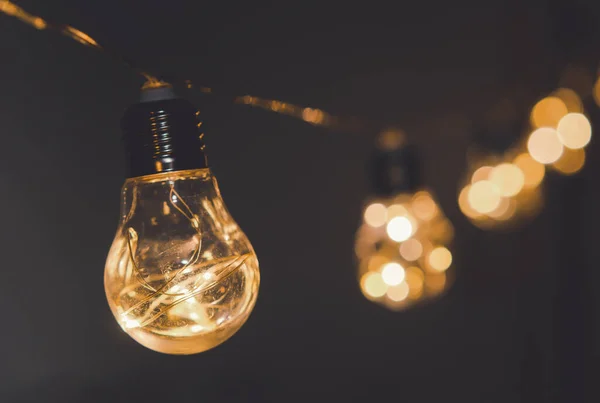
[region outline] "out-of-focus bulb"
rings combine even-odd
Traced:
[[[130,158],[132,177],[126,180],[122,190],[121,219],[105,265],[105,291],[111,310],[124,331],[145,347],[166,354],[194,354],[213,348],[231,337],[246,321],[257,299],[259,280],[258,262],[251,244],[227,211],[214,176],[206,166],[201,140],[197,133],[194,110],[186,101],[175,99],[159,99],[137,104],[126,113],[124,123],[126,149]]]
[[[544,98],[535,104],[530,115],[532,127],[527,137],[510,147],[500,149],[501,155],[489,155],[470,162],[469,172],[458,195],[458,204],[464,215],[473,223],[483,229],[504,228],[534,217],[542,207],[543,199],[540,187],[548,168],[565,175],[571,175],[581,170],[585,162],[585,152],[583,148],[590,142],[592,134],[591,122],[583,113],[583,104],[578,94],[570,88],[559,88],[550,96]],[[600,94],[600,79],[595,87],[595,95]],[[492,146],[497,148],[498,142],[491,141]]]
[[[391,310],[402,310],[439,296],[452,283],[452,256],[448,248],[454,234],[453,227],[430,192],[422,187],[419,176],[419,166],[415,149],[405,142],[390,142],[388,138],[393,131],[388,130],[382,133],[378,142],[379,150],[373,155],[371,175],[373,198],[366,203],[362,221],[356,235],[355,249],[358,262],[358,275],[360,288],[366,298]]]

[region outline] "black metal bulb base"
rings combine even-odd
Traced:
[[[389,197],[401,193],[412,193],[422,187],[421,174],[418,154],[415,146],[408,144],[392,150],[386,150],[376,149],[372,156],[368,166],[368,172],[373,193],[378,196],[385,197]]]
[[[204,151],[205,146],[199,128],[201,123],[198,119],[198,110],[187,100],[171,97],[172,92],[159,89],[152,89],[142,92],[142,102],[132,105],[125,113],[122,119],[123,140],[128,162],[128,177],[135,177],[174,171],[207,168],[208,164]]]

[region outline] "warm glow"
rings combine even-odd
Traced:
[[[478,212],[482,214],[486,214],[495,210],[500,203],[501,199],[498,189],[494,184],[486,180],[482,180],[471,185],[468,194],[467,199],[471,207]]]
[[[402,216],[400,217],[396,217],[390,220],[387,226],[387,232],[389,237],[393,240],[397,242],[402,242],[408,239],[412,235],[413,227],[412,222],[406,217]]]
[[[368,265],[367,267],[369,271],[379,271],[380,268],[390,260],[381,255],[373,255],[373,256],[369,258]]]
[[[497,187],[501,196],[507,197],[511,197],[516,195],[520,192],[524,185],[524,175],[520,168],[515,165],[508,163],[503,163],[492,169],[492,170],[489,176],[489,181]]]
[[[553,96],[558,98],[562,100],[566,107],[569,112],[575,112],[579,113],[583,112],[583,107],[582,102],[580,98],[576,92],[571,89],[567,88],[560,88],[553,93]]]
[[[401,255],[405,260],[410,261],[414,261],[418,259],[422,254],[423,250],[423,246],[418,240],[414,239],[408,239],[401,244],[399,250]]]
[[[410,267],[406,269],[405,283],[408,285],[409,290],[409,294],[411,298],[417,298],[421,296],[422,292],[424,279],[424,275],[422,271],[417,267]]]
[[[444,272],[440,273],[427,275],[425,278],[425,286],[428,293],[433,295],[438,294],[444,290],[446,283],[446,276]]]
[[[361,282],[364,293],[368,296],[374,298],[378,298],[382,296],[386,293],[388,287],[384,282],[382,277],[380,273],[374,272],[367,272],[362,278]]]
[[[584,149],[578,149],[574,150],[570,149],[565,149],[565,151],[560,159],[552,165],[556,170],[563,174],[568,175],[576,173],[581,170],[584,165],[585,161],[585,153]]]
[[[470,191],[471,185],[467,185],[460,192],[458,200],[459,206],[462,212],[468,217],[474,219],[481,217],[483,215],[471,207],[468,197]]]
[[[546,97],[538,102],[534,107],[531,113],[531,122],[533,126],[538,128],[543,127],[556,127],[560,119],[569,112],[567,107],[561,99],[556,97]]]
[[[402,216],[406,216],[408,215],[408,211],[403,205],[399,204],[393,204],[387,208],[387,219],[391,219],[395,217]]]
[[[440,243],[444,244],[448,243],[453,239],[454,235],[454,229],[450,221],[444,218],[445,219],[436,220],[430,227],[429,231],[429,235],[430,239],[435,240]]]
[[[497,220],[502,221],[506,220],[512,216],[512,210],[514,210],[513,206],[514,202],[512,199],[502,198],[498,208],[488,214],[488,216]]]
[[[487,180],[492,170],[492,166],[482,166],[475,171],[472,176],[471,183],[473,184],[475,183],[483,180]]]
[[[395,150],[401,147],[406,140],[406,136],[401,130],[394,128],[390,128],[383,131],[379,136],[377,140],[377,143],[381,149],[390,151]]]
[[[594,86],[593,95],[595,101],[598,106],[600,106],[600,79],[599,77]]]
[[[415,215],[422,220],[427,221],[431,220],[436,215],[437,211],[437,207],[435,202],[429,193],[423,191],[417,193],[414,197],[412,203],[412,208]]]
[[[432,250],[429,256],[429,264],[431,268],[437,271],[444,271],[448,269],[452,262],[452,256],[450,252],[447,248],[443,247],[437,247]]]
[[[379,203],[373,203],[366,208],[364,214],[364,219],[367,224],[373,227],[379,227],[385,224],[387,220],[387,209],[383,204]]]
[[[535,187],[539,185],[543,179],[545,174],[545,169],[544,165],[536,161],[527,153],[522,153],[514,160],[514,164],[523,172],[524,176],[524,188],[531,188]]]
[[[385,264],[382,268],[381,275],[384,283],[390,286],[395,286],[403,282],[405,275],[405,270],[400,264],[393,262]]]
[[[396,286],[392,287],[390,287],[387,291],[387,297],[393,301],[396,302],[400,302],[406,299],[409,294],[409,288],[408,284],[404,283],[402,283]]]
[[[322,124],[325,118],[325,114],[322,111],[318,109],[308,108],[304,108],[303,112],[302,113],[302,118],[307,122],[315,124]]]
[[[578,113],[569,113],[561,119],[558,125],[558,132],[559,138],[563,145],[571,149],[577,149],[585,147],[590,141],[592,133],[591,124],[585,115]]]
[[[532,132],[528,140],[527,147],[530,154],[535,160],[543,164],[551,164],[558,160],[562,154],[564,148],[562,143],[559,138],[557,131],[551,128],[543,127]]]

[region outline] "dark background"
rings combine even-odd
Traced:
[[[166,401],[229,402],[369,402],[378,400],[416,402],[598,402],[600,281],[598,237],[600,193],[594,181],[600,166],[598,139],[591,142],[585,170],[573,178],[550,175],[546,183],[546,208],[534,222],[513,232],[489,233],[474,228],[461,214],[455,201],[474,127],[486,109],[505,96],[528,106],[557,86],[568,62],[579,63],[595,74],[600,6],[593,1],[491,1],[355,2],[262,2],[21,0],[16,3],[49,19],[70,23],[144,67],[185,77],[235,93],[269,97],[400,126],[422,150],[425,182],[434,190],[456,230],[454,249],[457,282],[444,300],[396,314],[366,301],[358,288],[352,242],[369,185],[363,168],[376,132],[352,133],[328,131],[291,118],[193,96],[205,116],[208,156],[230,211],[253,243],[261,264],[262,282],[258,303],[248,323],[231,340],[211,351],[188,357],[165,356],[143,348],[121,331],[108,309],[103,290],[103,265],[117,225],[120,188],[124,180],[125,163],[120,141],[119,120],[125,108],[136,101],[141,80],[122,65],[56,34],[40,32],[0,14],[0,160],[2,277],[0,283],[0,402]]]

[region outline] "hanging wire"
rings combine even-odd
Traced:
[[[225,96],[230,102],[260,108],[268,111],[293,117],[313,125],[338,130],[352,132],[363,132],[376,125],[369,124],[364,120],[351,117],[341,117],[335,116],[321,109],[300,106],[278,100],[262,98],[250,95],[230,95],[206,86],[197,86],[190,80],[171,79],[167,82],[159,78],[159,76],[140,68],[121,55],[101,45],[87,34],[69,25],[64,24],[52,23],[39,16],[31,14],[9,0],[0,0],[0,12],[16,18],[40,31],[55,31],[83,45],[94,49],[125,65],[145,79],[143,89],[173,84],[182,84],[188,90],[196,90],[204,94]]]

